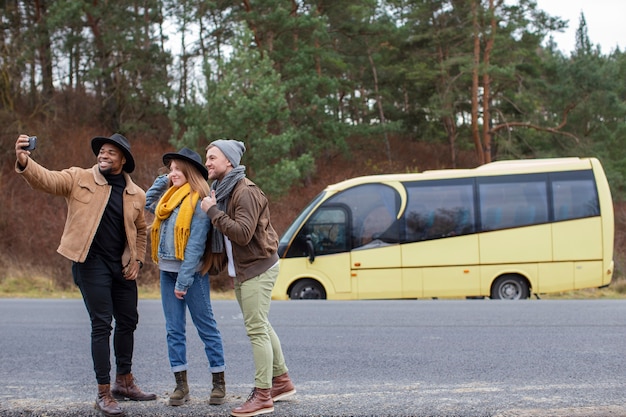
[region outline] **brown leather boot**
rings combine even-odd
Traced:
[[[220,405],[225,402],[226,390],[225,385],[224,372],[221,372],[212,374],[213,380],[213,386],[210,397],[209,402],[210,405]]]
[[[274,402],[282,400],[296,393],[295,387],[289,377],[287,371],[283,374],[272,378],[271,398]]]
[[[172,394],[170,395],[168,403],[171,406],[179,406],[185,404],[189,399],[189,389],[187,379],[187,371],[185,370],[183,371],[175,372],[174,374],[176,382],[176,386]]]
[[[101,412],[104,416],[109,417],[121,417],[125,415],[123,411],[119,406],[118,402],[112,397],[110,389],[110,384],[98,384],[98,393],[95,405],[95,408]]]
[[[262,414],[274,412],[273,402],[270,393],[271,389],[261,389],[255,387],[246,401],[243,405],[232,410],[231,415],[235,417],[251,417]]]
[[[117,374],[114,386],[111,391],[114,397],[121,400],[128,399],[135,401],[147,401],[156,399],[156,394],[152,393],[144,393],[135,383],[132,373],[122,375]]]

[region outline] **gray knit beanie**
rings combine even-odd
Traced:
[[[214,146],[218,148],[226,157],[230,161],[233,168],[237,167],[240,163],[242,155],[246,150],[244,143],[241,141],[226,139],[219,139],[210,143],[208,147]]]

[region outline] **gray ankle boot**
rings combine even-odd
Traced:
[[[179,406],[185,404],[189,399],[189,389],[187,381],[187,371],[174,372],[176,382],[176,386],[173,393],[170,395],[168,404],[172,406]]]

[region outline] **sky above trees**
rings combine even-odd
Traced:
[[[618,46],[623,51],[626,46],[626,26],[623,21],[626,14],[626,3],[622,0],[537,0],[538,7],[553,15],[569,21],[567,29],[563,32],[557,32],[552,34],[553,39],[564,53],[569,54],[575,49],[576,37],[576,29],[578,29],[581,12],[584,14],[588,29],[589,38],[594,45],[599,44],[603,53],[609,53]]]

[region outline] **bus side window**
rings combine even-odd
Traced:
[[[482,222],[482,229],[487,231],[492,230],[496,230],[499,228],[502,221],[502,207],[489,207],[483,215]]]
[[[386,207],[380,206],[369,213],[364,219],[361,231],[361,245],[365,245],[373,240],[378,239],[391,225],[395,219],[390,214]]]
[[[417,184],[411,184],[407,187],[408,195],[408,205],[405,218],[406,222],[406,237],[399,236],[407,242],[415,242],[425,240],[442,238],[467,234],[475,232],[474,219],[473,192],[473,182],[452,180],[443,182],[439,181],[433,183]]]
[[[574,204],[574,213],[573,217],[578,218],[594,216],[599,215],[598,201],[595,192],[594,184],[590,181],[576,186],[572,188],[572,192]]]
[[[558,208],[555,215],[555,220],[559,221],[560,220],[565,220],[570,218],[570,213],[569,215],[570,210],[569,206],[565,204],[561,204]]]
[[[454,209],[443,206],[438,208],[435,214],[434,224],[430,230],[428,236],[430,238],[438,238],[452,236],[457,226],[456,222],[457,220],[457,213]]]
[[[514,227],[545,223],[547,220],[547,198],[546,183],[543,181],[531,181],[527,182],[520,182],[520,188],[524,191],[520,194],[521,198],[515,212]]]
[[[554,217],[555,221],[582,218],[600,215],[597,192],[592,179],[574,179],[570,180],[553,180],[554,200]]]
[[[517,206],[515,213],[515,218],[514,220],[515,226],[521,226],[533,224],[535,221],[535,212],[536,210],[534,206]]]
[[[461,235],[470,233],[474,233],[473,222],[471,219],[471,215],[470,211],[466,208],[460,208],[457,213],[457,219],[455,233],[457,235]]]
[[[346,210],[346,245],[349,249],[359,247],[385,233],[396,220],[400,204],[400,196],[394,188],[385,184],[377,183],[371,183],[349,188],[328,199],[322,206],[340,206]]]
[[[479,198],[480,202],[482,230],[488,231],[527,226],[545,223],[548,219],[547,176],[543,174],[535,174],[528,176],[516,176],[497,178],[483,178],[479,184]]]
[[[425,206],[421,206],[414,209],[409,212],[406,217],[407,241],[412,242],[424,240],[426,239],[434,223],[435,217],[435,212],[427,210]]]

